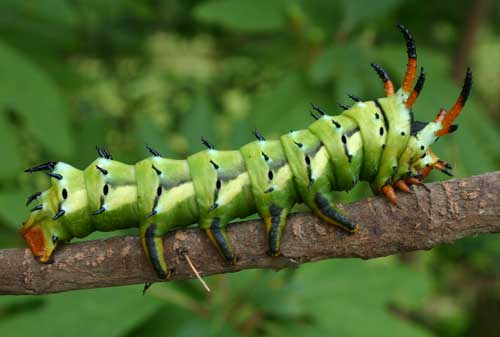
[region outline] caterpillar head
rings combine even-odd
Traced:
[[[28,199],[28,204],[34,201],[39,202],[31,211],[30,215],[21,228],[20,233],[26,241],[33,254],[40,262],[47,263],[51,262],[51,258],[54,251],[59,243],[65,241],[69,240],[75,236],[73,229],[75,223],[81,223],[85,221],[86,195],[82,172],[67,164],[50,162],[27,170],[27,172],[44,171],[52,178],[51,186],[48,190],[31,195]]]
[[[469,96],[472,85],[472,72],[468,67],[464,80],[463,86],[460,95],[450,110],[441,109],[433,122],[426,123],[415,121],[412,126],[412,132],[413,139],[410,140],[408,147],[414,154],[411,160],[411,166],[412,176],[419,176],[423,178],[429,174],[432,169],[436,169],[452,177],[450,164],[442,160],[434,154],[430,148],[438,139],[438,138],[456,131],[458,127],[454,122],[461,112]]]

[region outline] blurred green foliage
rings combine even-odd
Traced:
[[[82,168],[95,158],[94,144],[106,144],[116,158],[132,163],[146,156],[145,143],[151,144],[167,157],[181,158],[202,148],[199,139],[202,134],[223,149],[237,148],[251,139],[250,129],[257,127],[268,138],[309,124],[309,102],[315,102],[336,114],[336,101],[347,103],[346,92],[368,99],[381,96],[384,90],[369,65],[372,60],[382,64],[399,84],[406,63],[404,45],[395,24],[404,23],[414,32],[421,66],[425,66],[429,78],[414,110],[418,120],[431,120],[440,107],[450,107],[460,90],[456,80],[469,64],[473,66],[475,82],[471,99],[459,121],[460,131],[437,143],[434,152],[454,164],[456,176],[462,177],[499,169],[500,165],[499,99],[500,81],[500,6],[490,1],[488,10],[476,21],[468,19],[479,5],[465,0],[433,2],[382,0],[372,2],[301,0],[219,0],[203,1],[147,0],[25,1],[3,0],[0,4],[0,184],[0,247],[24,246],[16,232],[28,212],[23,207],[26,195],[49,185],[45,176],[21,174],[22,168],[48,160],[64,160]],[[63,331],[66,336],[186,336],[190,335],[245,336],[294,336],[323,335],[348,336],[496,336],[500,335],[500,237],[491,236],[465,239],[453,245],[423,252],[371,261],[325,261],[278,273],[258,270],[211,277],[207,280],[214,291],[208,296],[195,281],[154,285],[144,298],[139,286],[89,290],[39,297],[0,297],[0,330],[4,336],[53,335]],[[367,196],[367,188],[361,184],[351,194],[339,193],[339,199],[346,201]],[[466,35],[473,31],[475,44],[465,45]],[[433,172],[431,180],[444,178]]]

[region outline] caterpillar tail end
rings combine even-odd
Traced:
[[[54,262],[53,255],[59,241],[54,240],[54,236],[50,237],[50,233],[49,233],[41,226],[37,224],[30,226],[27,220],[19,232],[25,240],[33,255],[33,256],[38,262],[46,264],[50,264]]]

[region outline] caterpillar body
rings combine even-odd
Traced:
[[[471,70],[467,70],[463,87],[458,99],[449,111],[441,110],[433,122],[426,123],[414,121],[411,109],[424,84],[425,74],[422,68],[414,87],[417,70],[415,46],[410,31],[400,25],[407,46],[408,62],[402,86],[397,92],[387,73],[379,65],[371,64],[383,82],[386,96],[369,102],[350,95],[355,103],[350,107],[345,106],[342,115],[330,116],[320,107],[313,105],[315,121],[306,129],[288,132],[277,140],[266,140],[258,131],[254,131],[257,140],[234,151],[220,151],[202,138],[208,149],[190,156],[185,160],[167,159],[148,146],[152,156],[132,165],[115,161],[107,150],[97,147],[99,157],[83,171],[62,162],[50,162],[27,169],[27,172],[45,171],[51,178],[52,184],[48,190],[30,195],[28,204],[36,200],[38,204],[32,210],[20,231],[34,255],[41,263],[51,262],[53,253],[58,244],[76,237],[84,237],[95,231],[108,231],[138,226],[144,249],[159,278],[169,278],[170,271],[164,257],[163,236],[172,229],[197,223],[205,232],[226,261],[235,262],[236,258],[226,234],[226,226],[232,219],[245,217],[257,212],[263,219],[269,242],[269,255],[279,255],[281,236],[288,214],[296,202],[302,202],[327,223],[337,225],[350,232],[356,232],[359,226],[335,207],[332,191],[348,191],[361,180],[369,182],[374,193],[384,193],[392,202],[397,203],[394,188],[408,192],[411,184],[420,184],[433,168],[450,175],[451,165],[440,159],[429,148],[439,137],[455,131],[457,127],[452,124],[461,111],[468,97],[472,83]]]

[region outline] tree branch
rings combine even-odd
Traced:
[[[172,280],[193,279],[194,275],[181,253],[186,252],[203,276],[255,268],[278,269],[297,266],[303,263],[330,258],[356,257],[366,259],[410,251],[429,249],[440,244],[450,243],[463,237],[486,233],[500,233],[500,171],[459,180],[454,180],[417,187],[411,194],[398,193],[398,206],[393,206],[382,197],[375,197],[345,205],[344,210],[362,227],[357,234],[350,235],[335,227],[327,225],[311,214],[295,214],[290,217],[283,236],[282,250],[283,256],[274,258],[266,255],[267,245],[263,223],[259,220],[242,222],[228,227],[229,237],[240,260],[233,266],[225,265],[202,231],[195,229],[178,230],[165,237],[166,256],[170,266],[176,268]],[[116,237],[108,239],[63,245],[55,254],[55,264],[43,265],[34,260],[28,249],[10,249],[0,250],[0,294],[44,294],[77,289],[105,287],[158,281],[143,252],[138,237]]]

